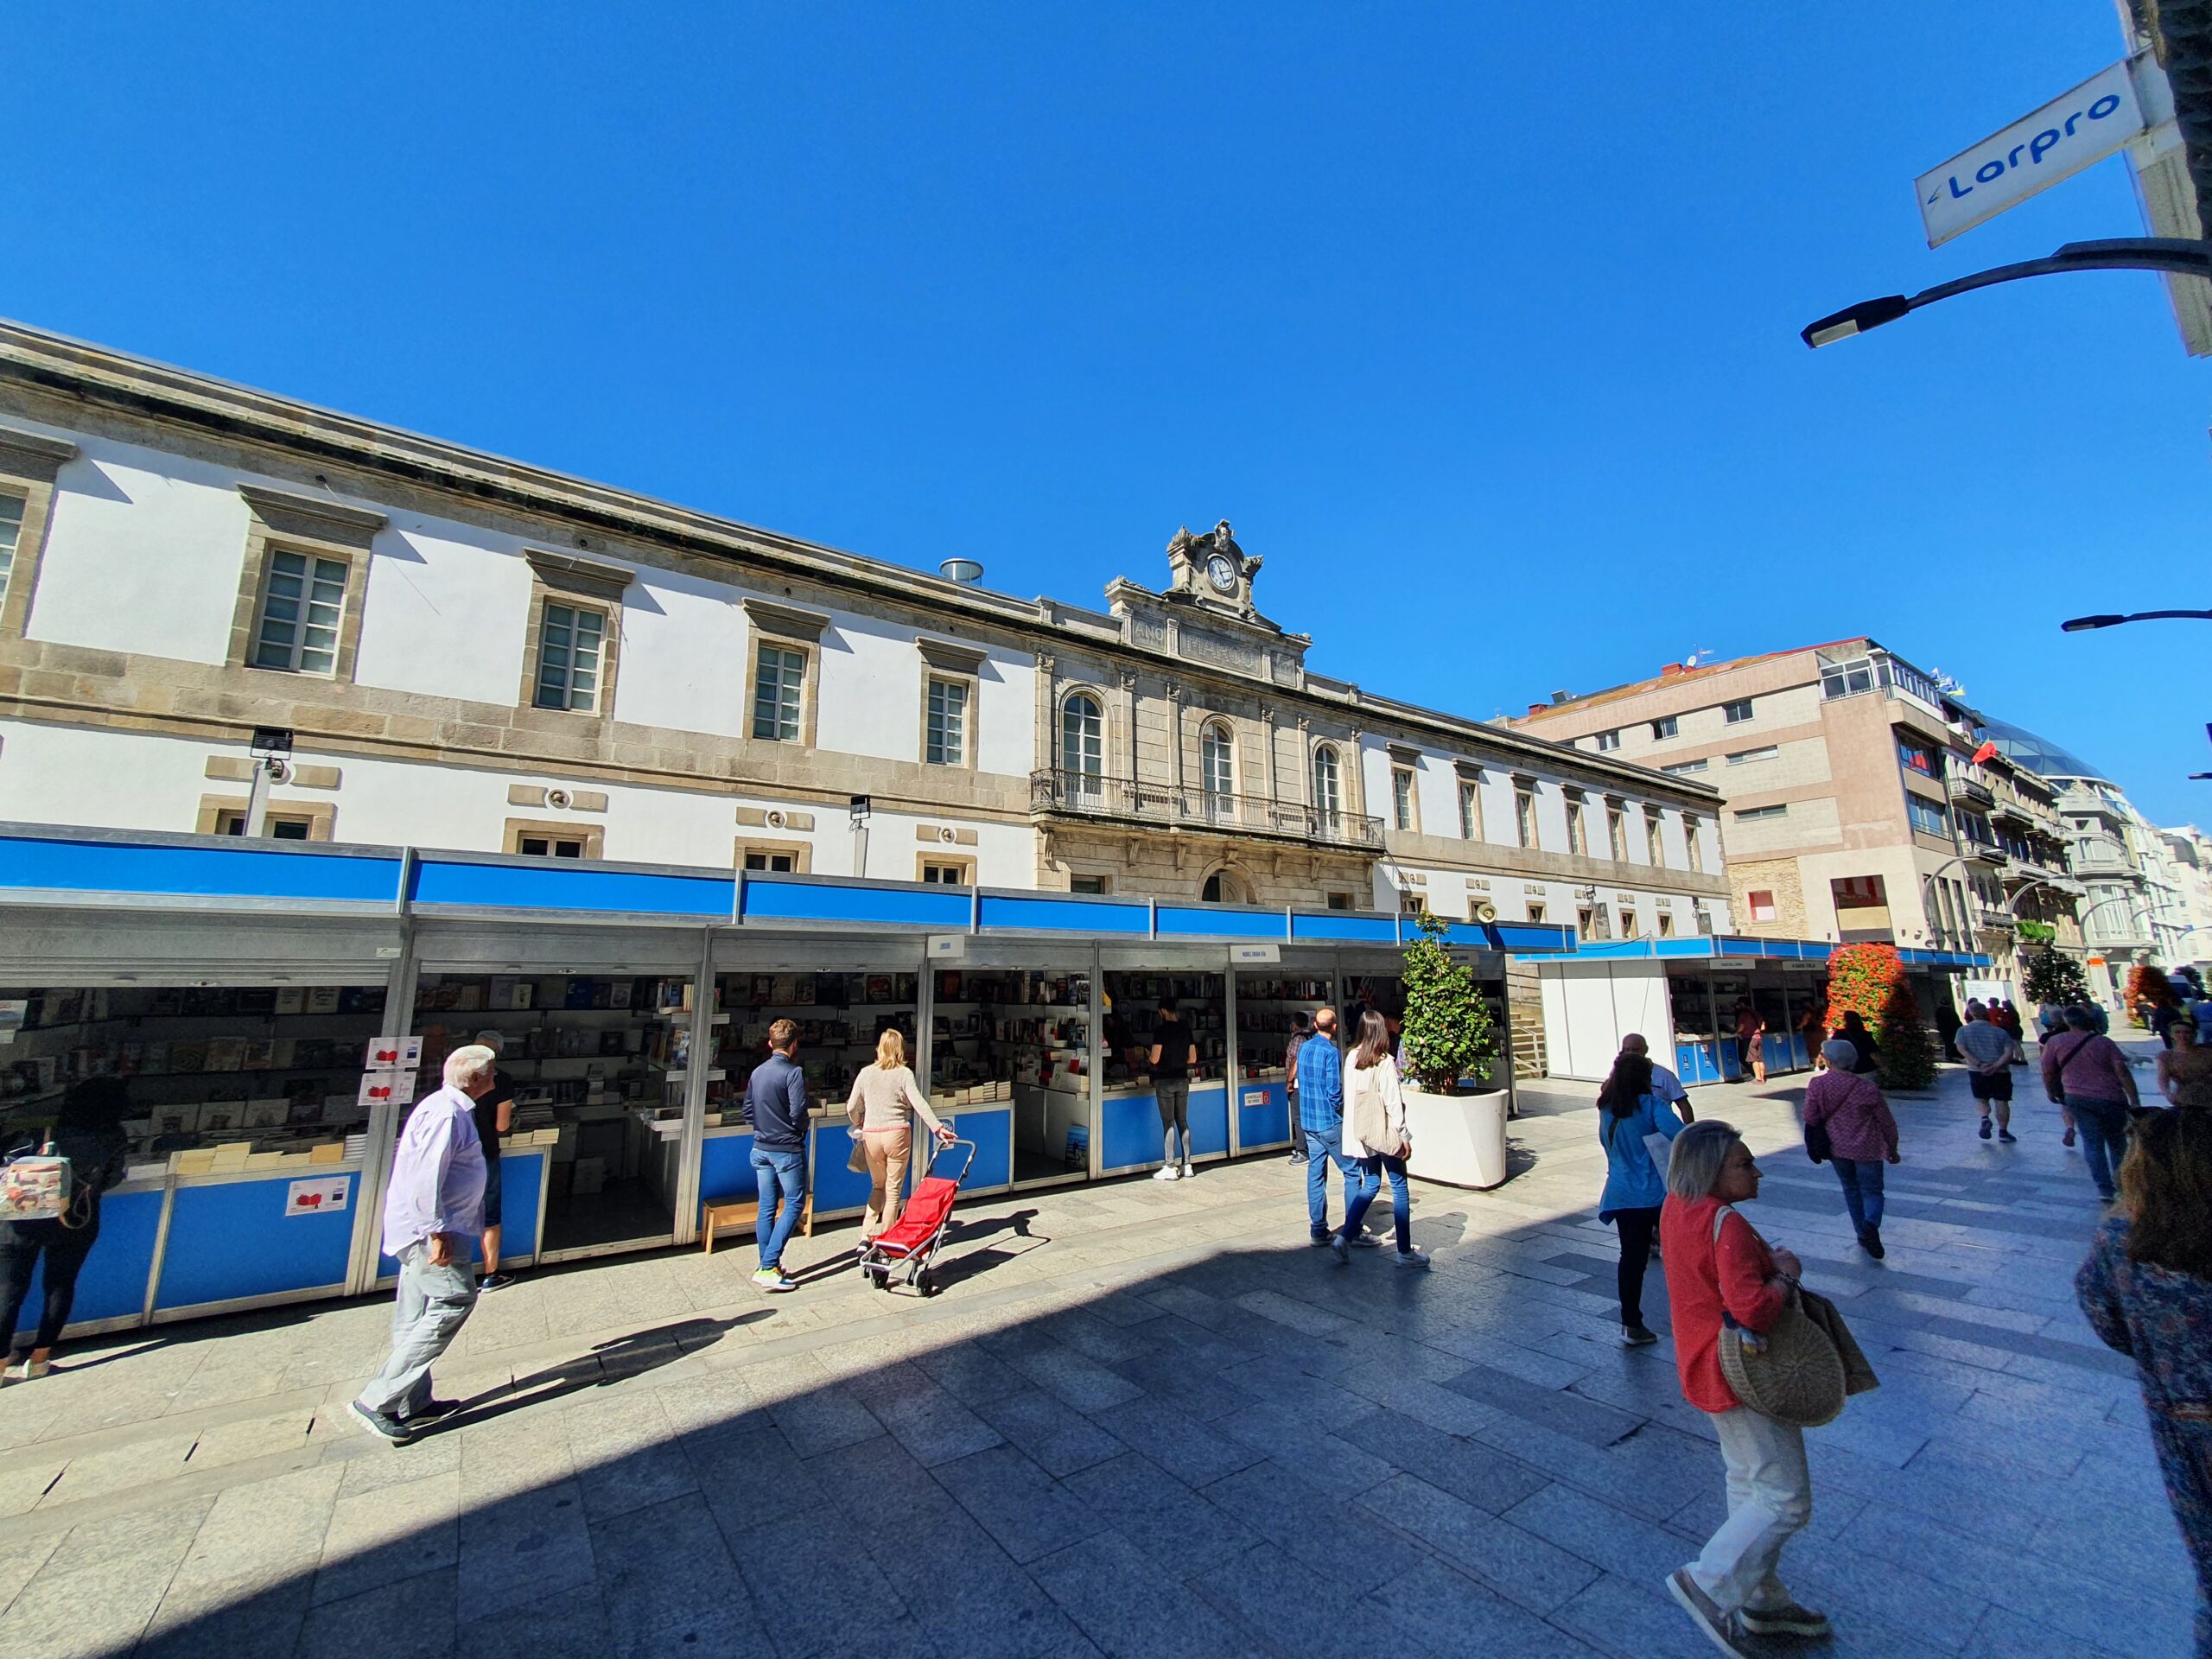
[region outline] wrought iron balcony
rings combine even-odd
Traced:
[[[1993,805],[1995,799],[1994,792],[1985,784],[1955,769],[1948,776],[1946,781],[1949,795],[1953,800],[1973,804],[1986,809]]]
[[[1032,813],[1111,820],[1157,828],[1215,830],[1235,835],[1257,835],[1379,852],[1384,844],[1382,820],[1374,817],[1318,810],[1306,805],[1253,796],[1213,792],[1200,787],[1150,783],[1077,772],[1046,770],[1032,773]]]

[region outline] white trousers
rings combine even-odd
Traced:
[[[478,1298],[474,1273],[465,1257],[442,1268],[429,1263],[427,1243],[418,1242],[403,1249],[392,1327],[391,1352],[382,1370],[358,1397],[363,1405],[404,1419],[431,1401],[430,1369],[458,1333]]]
[[[1724,1611],[1778,1607],[1790,1599],[1776,1573],[1779,1555],[1788,1539],[1808,1524],[1812,1512],[1811,1487],[1802,1427],[1783,1424],[1743,1406],[1725,1413],[1708,1414],[1718,1433],[1726,1465],[1729,1515],[1689,1569],[1693,1580]]]

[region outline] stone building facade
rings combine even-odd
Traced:
[[[1261,614],[1250,558],[1224,525],[1170,544],[1165,588],[1116,579],[1100,607],[1013,598],[10,325],[0,352],[0,818],[137,830],[238,833],[247,815],[257,728],[289,731],[294,749],[269,798],[267,832],[285,837],[1257,904],[1408,909],[1669,934],[1731,925],[1714,791],[1702,783],[1370,693],[1306,670],[1308,639]]]

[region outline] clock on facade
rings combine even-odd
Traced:
[[[1232,594],[1236,587],[1237,573],[1236,566],[1227,555],[1217,552],[1207,562],[1205,569],[1212,586],[1224,596]]]

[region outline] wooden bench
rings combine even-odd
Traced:
[[[759,1205],[756,1200],[732,1200],[706,1204],[703,1210],[702,1252],[711,1254],[718,1231],[732,1232],[741,1231],[758,1233]],[[804,1236],[811,1236],[814,1197],[810,1190],[805,1196],[798,1231]]]

